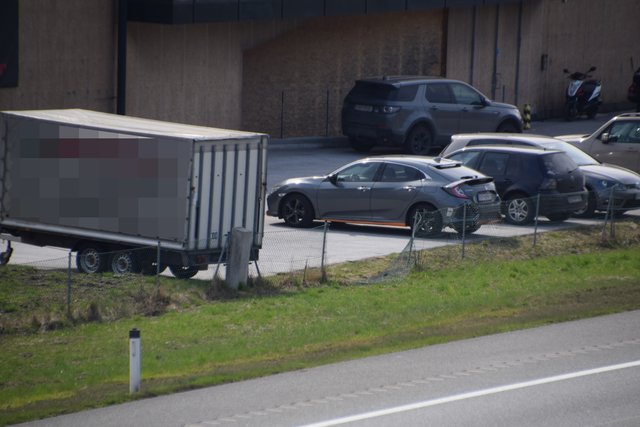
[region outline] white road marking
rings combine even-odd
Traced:
[[[636,361],[602,367],[549,377],[518,383],[465,393],[395,407],[376,411],[309,424],[303,427],[328,427],[399,413],[463,400],[515,390],[562,381],[593,375],[640,366],[640,360]]]

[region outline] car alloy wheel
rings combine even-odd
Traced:
[[[302,228],[311,226],[314,218],[311,203],[303,196],[298,194],[287,196],[283,203],[282,212],[282,216],[286,224],[293,227]]]
[[[505,215],[507,222],[516,225],[525,225],[532,221],[534,215],[533,208],[533,204],[529,198],[521,196],[516,196],[508,199],[506,203]]]

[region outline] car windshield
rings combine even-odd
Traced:
[[[559,152],[543,156],[543,161],[546,169],[548,173],[552,175],[569,173],[576,169],[577,165],[569,156],[564,153]]]
[[[545,143],[544,145],[545,149],[552,149],[565,152],[578,166],[595,165],[600,164],[600,162],[578,148],[568,143],[561,141],[552,141],[554,142]]]

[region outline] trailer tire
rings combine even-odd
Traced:
[[[140,273],[140,268],[139,263],[136,257],[132,252],[128,251],[119,251],[112,255],[110,264],[112,272],[116,275],[120,275],[134,273]]]
[[[176,278],[183,279],[189,279],[195,276],[199,271],[198,267],[188,266],[168,266],[171,272]]]
[[[76,267],[80,272],[88,274],[93,274],[106,271],[108,258],[101,247],[97,245],[85,245],[78,250],[76,256]]]

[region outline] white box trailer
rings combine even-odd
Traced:
[[[169,266],[174,275],[189,278],[209,265],[224,260],[228,236],[233,228],[240,227],[253,231],[251,259],[257,259],[263,236],[268,135],[172,123],[77,109],[70,110],[0,111],[0,230],[6,238],[40,246],[57,246],[77,251],[76,262],[80,271],[91,273],[111,269],[115,272],[136,271],[155,272],[159,252],[161,267]]]

